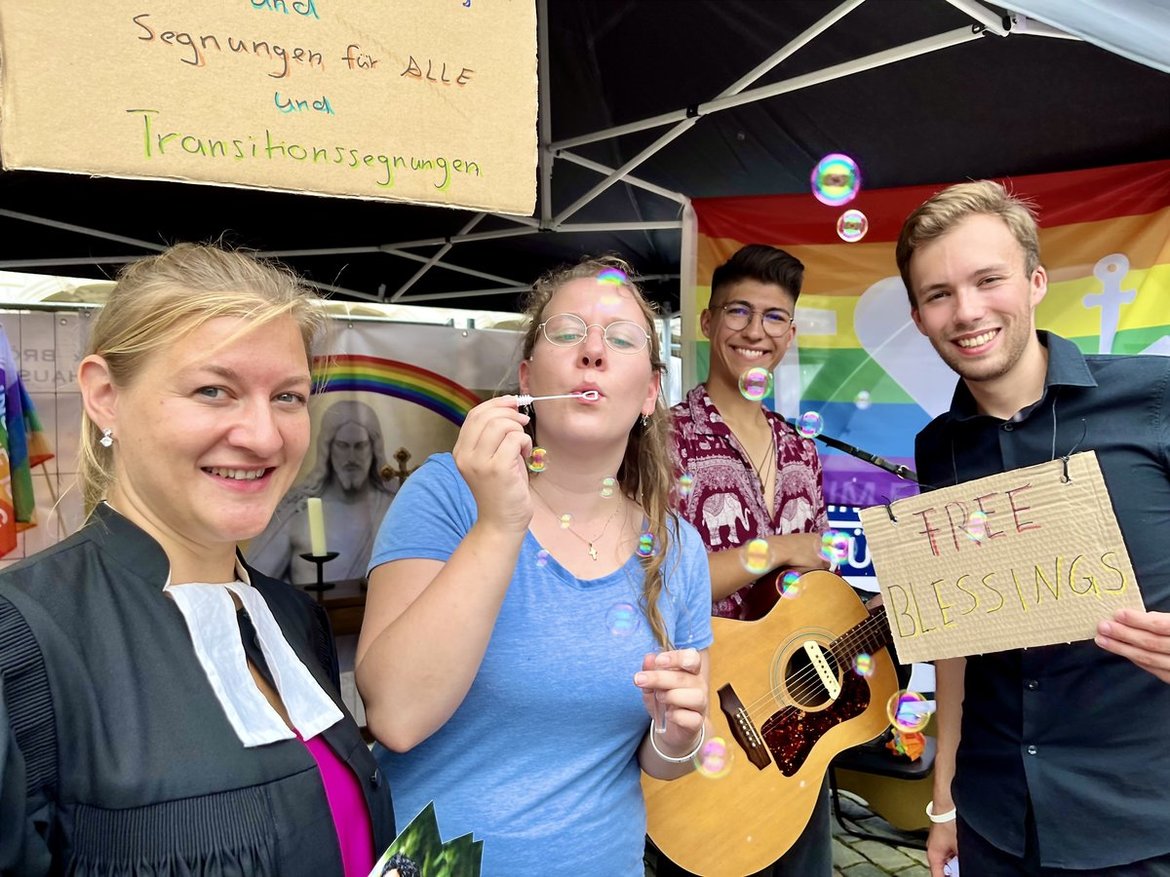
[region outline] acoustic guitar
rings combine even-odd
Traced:
[[[674,781],[661,781],[642,774],[642,786],[646,801],[648,833],[660,850],[674,862],[703,877],[742,877],[767,867],[787,851],[802,833],[818,799],[830,760],[842,750],[875,738],[888,728],[887,702],[899,690],[894,665],[885,647],[891,639],[883,607],[869,614],[848,584],[833,573],[815,570],[798,578],[798,597],[780,600],[764,618],[749,622],[712,618],[714,642],[710,649],[710,737],[725,740],[728,762],[722,775],[697,770]],[[868,667],[870,676],[857,672],[857,655],[869,655]],[[753,590],[770,585],[762,580]]]

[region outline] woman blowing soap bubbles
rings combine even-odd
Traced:
[[[541,278],[531,293],[518,377],[520,393],[534,397],[529,411],[518,410],[516,395],[489,400],[469,412],[452,454],[432,456],[405,484],[383,523],[373,555],[366,615],[358,651],[357,676],[370,728],[383,745],[374,750],[394,786],[397,813],[407,820],[432,799],[445,836],[473,833],[484,842],[484,877],[566,874],[630,877],[643,874],[644,812],[638,769],[665,780],[687,773],[705,735],[710,591],[705,553],[695,531],[669,511],[673,475],[667,448],[668,415],[658,393],[663,364],[651,310],[621,262],[590,260]]]

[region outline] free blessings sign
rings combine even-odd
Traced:
[[[900,662],[908,663],[1091,639],[1098,621],[1125,607],[1143,608],[1140,591],[1094,451],[1003,473],[860,511]]]

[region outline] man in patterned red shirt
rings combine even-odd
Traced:
[[[710,304],[701,316],[701,329],[711,343],[708,381],[693,388],[673,410],[676,460],[680,473],[679,513],[697,528],[708,548],[714,616],[750,621],[768,613],[777,600],[775,587],[754,587],[761,575],[744,567],[743,547],[756,537],[768,541],[770,569],[820,570],[829,566],[821,554],[821,533],[828,529],[820,461],[813,442],[800,436],[781,416],[763,407],[757,385],[741,392],[741,377],[758,368],[770,376],[795,338],[794,311],[803,280],[803,263],[781,249],[759,244],[745,246],[714,271]],[[832,873],[829,801],[826,787],[802,836],[778,862],[759,874],[774,877],[828,877]],[[687,874],[672,863],[659,862],[658,876]]]

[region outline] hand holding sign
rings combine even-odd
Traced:
[[[1140,592],[1095,454],[1089,452],[1033,467],[1002,473],[860,512],[886,606],[899,659],[905,663],[1090,639],[1097,633],[1097,623],[1126,608],[1135,619],[1143,609]],[[1127,633],[1126,647],[1147,650],[1155,633],[1147,629],[1141,633],[1143,645]],[[1163,670],[1170,678],[1170,650]],[[1161,644],[1170,644],[1169,624],[1165,639]]]
[[[1131,609],[1121,609],[1109,620],[1099,622],[1095,641],[1102,648],[1126,658],[1170,685],[1170,613],[1156,612],[1142,612]]]

